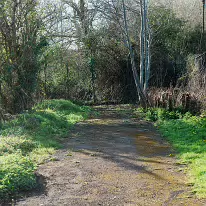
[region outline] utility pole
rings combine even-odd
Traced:
[[[204,32],[205,34],[205,6],[206,0],[202,0],[203,7],[203,11],[202,26],[202,43],[201,41],[202,45],[202,52],[205,52],[203,50],[205,41],[204,40],[205,36]]]
[[[205,0],[202,0],[203,6],[203,19],[202,32],[204,36],[205,24]]]

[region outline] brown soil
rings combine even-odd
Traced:
[[[187,185],[186,176],[182,171],[184,166],[177,164],[177,160],[173,157],[174,153],[168,143],[164,141],[151,124],[137,119],[133,119],[127,107],[123,106],[118,110],[113,106],[95,107],[100,113],[98,119],[92,118],[76,125],[65,144],[65,148],[56,153],[53,160],[39,167],[38,172],[39,180],[44,186],[37,192],[32,193],[29,197],[20,200],[14,205],[39,206],[87,206],[96,206],[100,205],[107,206],[141,206],[198,206],[206,205],[206,200],[198,200],[192,192],[192,187]]]

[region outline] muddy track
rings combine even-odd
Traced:
[[[38,173],[40,182],[45,185],[37,192],[31,193],[29,197],[20,200],[14,205],[39,206],[87,206],[96,206],[100,205],[107,206],[125,206],[129,205],[142,206],[177,206],[181,205],[186,206],[201,206],[206,205],[206,200],[199,200],[193,195],[191,186],[187,186],[186,175],[182,172],[183,166],[177,164],[177,160],[169,154],[174,154],[169,144],[165,142],[151,124],[143,121],[132,118],[131,114],[126,107],[122,107],[118,112],[114,106],[105,107],[96,107],[96,110],[100,112],[98,119],[92,118],[84,122],[77,124],[66,141],[63,149],[59,151],[54,157],[52,161],[40,166],[37,172]]]

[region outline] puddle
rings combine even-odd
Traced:
[[[138,154],[142,156],[164,156],[168,154],[169,154],[170,149],[169,145],[166,145],[162,143],[158,142],[158,141],[151,138],[149,137],[156,135],[152,133],[140,133],[135,136],[135,143],[137,151]]]

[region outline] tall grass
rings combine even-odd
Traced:
[[[36,179],[34,172],[39,164],[43,163],[51,154],[55,153],[55,149],[61,148],[61,141],[65,138],[69,137],[69,129],[77,122],[87,118],[91,110],[89,107],[79,106],[74,104],[70,101],[62,100],[48,100],[36,105],[31,111],[30,111],[20,115],[13,120],[5,123],[1,125],[0,142],[0,200],[14,198],[20,192],[29,190],[37,186]]]

